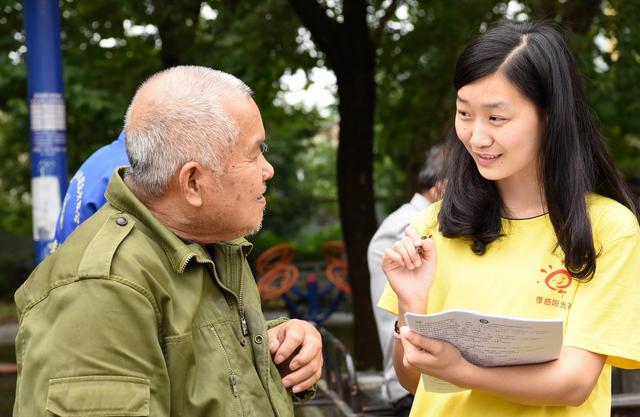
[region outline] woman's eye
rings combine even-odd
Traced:
[[[464,111],[459,110],[458,113],[458,114],[460,117],[465,118],[469,117],[469,113]]]
[[[260,148],[261,153],[263,154],[268,152],[269,150],[269,146],[265,143],[261,143]]]
[[[498,116],[490,116],[489,119],[490,121],[499,122],[505,121],[506,119],[502,117]]]

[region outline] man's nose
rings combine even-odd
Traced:
[[[273,178],[275,172],[274,168],[265,157],[265,165],[263,169],[263,177],[264,181],[267,181]]]

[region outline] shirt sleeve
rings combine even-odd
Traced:
[[[391,286],[387,283],[379,300],[377,304],[378,307],[384,309],[392,314],[397,316],[398,312],[397,297]]]
[[[370,293],[373,306],[377,303],[383,293],[388,286],[386,276],[381,267],[382,258],[386,249],[391,248],[402,235],[402,231],[407,225],[410,218],[406,218],[402,219],[402,212],[396,212],[387,218],[381,225],[369,244],[367,254],[368,267],[370,275]],[[377,308],[373,311],[377,327],[379,341],[383,351],[384,356],[386,347],[392,338],[392,334],[393,324],[395,320],[395,314],[390,314],[382,309]],[[407,213],[409,217],[412,213]]]
[[[590,281],[579,282],[568,318],[564,345],[577,347],[608,356],[607,364],[627,369],[640,368],[640,333],[637,328],[640,321],[640,251],[640,229],[634,217],[622,228],[626,231],[626,235],[601,245],[601,250],[596,260],[596,273]]]
[[[63,243],[77,225],[74,222],[74,216],[78,190],[78,178],[81,172],[78,172],[71,180],[67,189],[56,224],[55,234],[54,238],[58,245]]]
[[[109,182],[115,170],[120,166],[125,166],[129,164],[126,152],[123,131],[116,141],[99,149],[88,158],[74,175],[67,190],[57,222],[55,236],[56,246],[62,244],[77,227],[101,208],[107,201],[104,195]]]

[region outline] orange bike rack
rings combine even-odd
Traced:
[[[261,300],[268,300],[279,297],[290,290],[296,283],[299,278],[299,269],[292,263],[294,256],[294,247],[288,243],[284,243],[273,246],[261,254],[257,259],[255,263],[255,269],[258,276],[258,289],[260,293]]]
[[[345,260],[338,259],[340,260],[335,260],[329,263],[327,267],[325,272],[327,277],[332,284],[341,291],[351,295],[351,289],[350,285],[347,280],[348,272],[348,266]]]
[[[255,263],[255,269],[258,275],[261,276],[280,263],[287,264],[291,264],[294,257],[294,248],[289,243],[282,243],[274,246],[263,252],[257,259]]]
[[[322,255],[328,264],[337,260],[345,260],[344,242],[335,240],[323,243],[322,248]]]
[[[279,263],[261,276],[258,282],[258,288],[260,295],[262,301],[273,299],[281,296],[290,290],[295,285],[299,278],[299,270],[295,265],[291,264]]]

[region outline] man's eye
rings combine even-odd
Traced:
[[[269,146],[265,143],[261,143],[260,148],[262,154],[267,153],[269,150]]]

